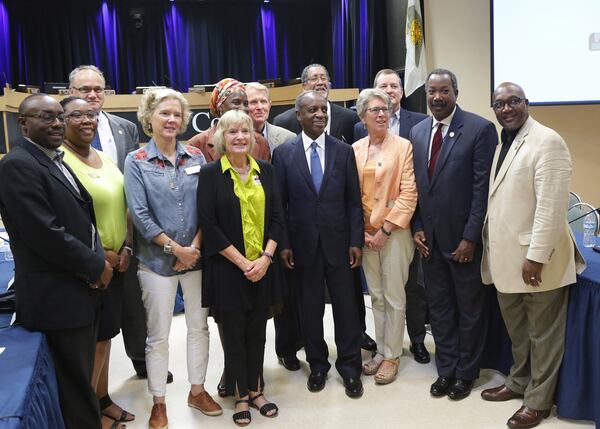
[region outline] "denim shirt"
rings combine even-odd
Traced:
[[[152,239],[163,232],[170,238],[182,246],[189,246],[198,230],[198,222],[196,201],[199,167],[206,163],[205,158],[199,149],[177,143],[177,153],[175,166],[160,152],[152,138],[146,146],[128,154],[125,163],[124,173],[126,198],[135,230],[134,250],[138,260],[152,271],[160,275],[169,276],[179,274],[172,269],[176,260],[175,256],[164,253],[162,247],[155,244]]]

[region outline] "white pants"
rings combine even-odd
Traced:
[[[209,351],[209,334],[207,321],[208,313],[208,308],[201,308],[201,271],[194,271],[179,275],[166,277],[153,272],[147,267],[140,263],[138,274],[147,321],[146,362],[148,377],[148,390],[154,396],[163,397],[166,393],[166,381],[168,372],[169,350],[168,340],[173,313],[178,282],[180,283],[183,291],[185,303],[185,316],[187,328],[187,356],[188,378],[190,384],[204,384],[206,375]]]
[[[377,346],[377,351],[387,359],[397,358],[402,354],[405,320],[406,304],[405,285],[408,279],[409,267],[414,251],[414,246],[410,229],[405,229],[392,232],[385,245],[380,251],[374,251],[364,247],[363,252],[363,267],[371,298]]]

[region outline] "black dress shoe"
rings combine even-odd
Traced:
[[[172,383],[174,378],[172,373],[169,371],[168,370],[167,379],[167,384],[168,384]]]
[[[353,398],[360,398],[363,394],[363,386],[360,378],[349,377],[344,379],[345,392],[348,397]]]
[[[373,352],[377,351],[377,345],[375,341],[365,332],[363,332],[361,336],[361,349],[362,349]]]
[[[320,391],[325,387],[326,381],[326,373],[321,371],[315,371],[310,374],[307,382],[307,386],[308,390],[312,392],[316,392]]]
[[[279,364],[283,365],[287,370],[292,371],[296,371],[300,369],[300,362],[295,355],[291,357],[278,357],[278,360]]]
[[[453,400],[458,400],[468,397],[471,391],[473,384],[473,380],[468,380],[456,379],[450,386],[448,389],[448,397]]]
[[[425,364],[430,362],[430,355],[424,344],[425,343],[412,343],[409,350],[414,356],[414,360],[419,363]]]
[[[449,387],[453,383],[454,379],[450,377],[439,376],[437,380],[432,384],[430,390],[430,394],[435,397],[441,397],[447,395]]]

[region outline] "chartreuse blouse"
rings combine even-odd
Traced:
[[[261,256],[263,248],[265,205],[265,194],[259,176],[260,168],[257,162],[250,156],[248,156],[249,166],[249,171],[247,179],[244,183],[239,175],[234,169],[225,155],[220,158],[221,168],[223,173],[229,170],[234,186],[234,192],[240,202],[243,235],[245,250],[245,257],[252,261]]]

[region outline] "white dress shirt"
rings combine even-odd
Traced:
[[[98,126],[97,130],[99,138],[101,143],[102,151],[107,155],[113,160],[116,165],[118,161],[116,145],[113,136],[109,121],[105,114],[101,112],[98,118]]]
[[[430,134],[430,139],[428,153],[428,161],[431,157],[431,150],[433,139],[439,123],[443,123],[442,130],[442,139],[446,139],[445,138],[454,115],[456,111],[456,105],[451,114],[447,117],[439,121],[433,117],[432,126],[432,130]]]
[[[317,153],[318,153],[323,173],[325,170],[325,133],[323,133],[315,140],[312,139],[303,132],[301,134],[305,152],[307,163],[310,172],[311,170],[311,162],[312,142],[316,140],[317,146]]]

